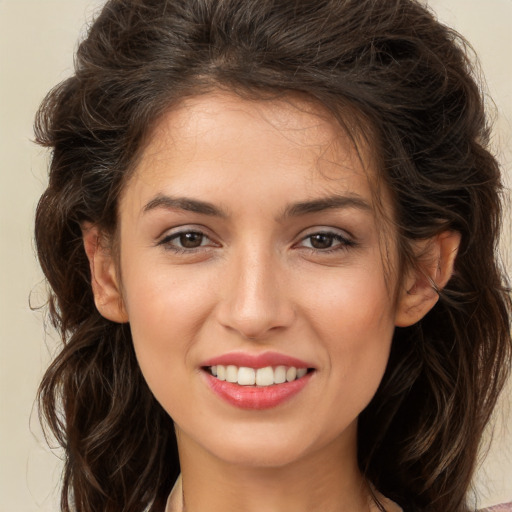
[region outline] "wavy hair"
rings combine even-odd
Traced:
[[[77,51],[74,75],[50,91],[36,115],[36,142],[52,149],[48,187],[37,206],[35,234],[39,260],[50,286],[49,314],[62,336],[63,347],[45,374],[39,390],[40,414],[66,453],[61,501],[62,512],[125,512],[160,511],[180,469],[172,420],[155,400],[142,377],[133,350],[129,326],[112,323],[101,316],[95,307],[80,225],[85,221],[94,222],[105,234],[116,234],[117,200],[157,119],[181,99],[220,87],[255,98],[300,93],[322,104],[353,134],[346,112],[356,113],[351,121],[371,127],[368,139],[380,162],[378,174],[394,198],[401,260],[414,264],[411,241],[431,237],[447,229],[459,231],[462,238],[453,276],[433,310],[412,328],[396,328],[388,367],[376,395],[359,419],[359,463],[362,471],[379,490],[409,511],[468,512],[466,497],[476,463],[479,444],[511,365],[510,299],[496,253],[500,228],[502,188],[499,167],[488,148],[489,131],[470,47],[458,33],[443,25],[417,0],[109,0],[96,18]]]

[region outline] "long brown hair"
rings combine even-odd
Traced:
[[[63,511],[161,511],[180,468],[172,422],[150,392],[137,366],[129,326],[115,324],[103,318],[95,308],[80,226],[85,221],[93,222],[109,235],[116,232],[118,197],[156,120],[171,106],[185,97],[219,87],[256,97],[271,94],[302,93],[326,106],[347,130],[347,111],[371,128],[369,138],[381,164],[379,172],[395,200],[401,259],[414,264],[410,242],[451,229],[461,233],[462,241],[453,276],[433,310],[416,326],[396,329],[387,371],[374,399],[359,418],[359,461],[361,469],[379,490],[411,511],[463,512],[481,437],[511,365],[510,300],[495,252],[500,230],[502,188],[498,164],[488,149],[489,130],[468,44],[457,33],[439,23],[427,8],[413,0],[109,0],[77,50],[75,74],[51,91],[39,109],[35,127],[37,142],[52,149],[49,184],[37,207],[36,238],[39,260],[50,285],[49,312],[63,339],[62,349],[44,376],[39,393],[41,415],[66,452],[61,504]]]

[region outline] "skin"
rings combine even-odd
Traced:
[[[368,511],[368,489],[357,467],[357,417],[374,395],[386,367],[395,325],[410,325],[423,316],[437,301],[427,277],[442,287],[450,275],[458,237],[447,232],[420,247],[427,262],[421,272],[409,271],[399,279],[388,271],[399,266],[394,235],[391,230],[385,259],[381,247],[383,222],[377,220],[369,180],[372,176],[371,155],[363,150],[357,153],[352,143],[319,106],[297,99],[286,101],[250,101],[225,93],[214,93],[189,99],[162,117],[119,201],[119,263],[112,257],[95,225],[84,225],[84,244],[90,260],[97,307],[104,316],[119,323],[129,321],[138,362],[152,392],[176,423],[187,512],[214,511]],[[206,386],[201,362],[235,350],[255,354],[270,350],[302,359],[316,370],[302,392],[283,404],[269,410],[242,410],[221,400]],[[193,212],[168,200],[180,197],[211,203],[219,214]],[[340,205],[311,212],[292,210],[293,205],[336,197]],[[177,233],[187,233],[199,246],[184,249]],[[385,215],[393,217],[391,201],[382,190]]]

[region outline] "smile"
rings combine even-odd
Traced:
[[[274,408],[290,400],[301,392],[315,378],[316,369],[311,363],[283,354],[272,352],[267,352],[260,354],[253,354],[237,352],[215,357],[202,363],[201,367],[205,382],[212,392],[223,401],[237,408],[249,410],[260,410]]]
[[[210,366],[205,369],[218,380],[237,384],[240,386],[254,386],[265,387],[294,381],[303,377],[308,373],[308,368],[297,368],[294,366],[288,366],[280,365],[275,367],[269,366],[261,368],[253,368],[244,366],[238,367],[234,365],[219,365]]]

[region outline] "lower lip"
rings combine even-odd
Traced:
[[[243,409],[247,409],[260,410],[273,408],[287,401],[300,392],[309,382],[313,372],[309,372],[305,376],[291,382],[260,387],[256,386],[243,386],[225,381],[220,380],[205,371],[205,373],[210,389],[225,401],[234,406]]]

